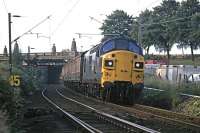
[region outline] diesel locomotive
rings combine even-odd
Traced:
[[[109,101],[116,103],[122,103],[133,104],[140,95],[143,89],[144,85],[144,60],[142,48],[132,39],[119,37],[117,38],[113,38],[103,42],[93,47],[93,48],[70,60],[63,66],[62,73],[62,77],[66,86],[70,88],[74,89],[87,95],[91,95],[100,98],[104,100]]]

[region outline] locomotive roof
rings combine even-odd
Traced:
[[[136,42],[136,41],[128,37],[115,37],[108,39],[101,43],[100,44],[101,46],[110,41],[115,40],[120,40],[121,39],[131,41],[136,43],[136,45],[140,47]]]
[[[136,44],[139,48],[140,47],[136,42],[136,41],[130,38],[126,37],[112,37],[114,38],[110,38],[94,46],[90,49],[89,50],[84,52],[83,54],[87,53],[88,51],[90,55],[91,54],[95,52],[105,44],[110,41],[115,40],[121,40],[119,39],[130,41],[135,43],[135,46]]]

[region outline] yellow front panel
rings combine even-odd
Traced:
[[[106,54],[102,56],[102,73],[101,84],[103,87],[103,83],[106,81],[110,82],[119,81],[128,81],[134,83],[132,84],[139,83],[143,83],[144,71],[144,69],[135,69],[135,62],[144,62],[144,60],[143,56],[140,56],[128,51],[120,50],[118,51],[114,51],[107,53]],[[114,62],[114,63],[113,67],[105,67],[104,65],[104,61],[106,60],[113,60]]]
[[[120,53],[120,51],[115,53],[116,55],[116,67],[115,80],[118,81],[131,81],[132,77],[132,72],[131,74],[132,68],[132,53],[128,52],[121,51]]]

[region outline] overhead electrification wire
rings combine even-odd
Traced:
[[[7,13],[9,12],[6,4],[5,0],[3,0],[3,2],[4,8]]]
[[[95,21],[101,24],[102,24],[104,23],[99,20],[91,16],[89,16],[90,19]]]
[[[93,33],[74,33],[76,34],[80,37],[79,38],[83,37],[83,35],[95,36],[102,35],[100,36],[105,35],[110,36],[108,35],[112,36],[110,35],[119,36],[121,35],[119,34],[111,34],[113,33],[109,34],[101,34],[95,33],[97,34]]]
[[[78,4],[80,1],[81,0],[77,0],[71,8],[69,11],[68,9],[68,11],[60,22],[57,26],[53,31],[51,34],[52,35],[54,35],[60,27],[64,22],[69,15],[74,9]]]
[[[16,41],[23,36],[29,33],[31,33],[31,31],[43,23],[47,20],[50,19],[51,16],[52,15],[48,16],[44,19],[38,23],[28,30],[13,40],[12,43]]]
[[[182,20],[193,17],[193,15],[191,15],[191,16],[179,18],[174,19],[166,21],[164,21],[153,23],[145,23],[147,24],[143,23],[145,24],[139,24],[142,26],[147,26],[157,24],[162,24],[166,23],[175,22],[181,20]]]
[[[49,43],[51,46],[51,19],[49,19]]]
[[[145,9],[146,9],[157,3],[158,1],[162,1],[160,0],[156,0],[152,2],[145,7]],[[137,10],[136,14],[141,12],[142,11],[138,9],[138,12]],[[138,7],[139,7],[139,6],[138,5]]]
[[[147,8],[155,4],[159,1],[162,1],[160,0],[156,0],[152,2],[145,7]]]

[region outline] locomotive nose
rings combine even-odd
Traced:
[[[143,83],[143,58],[137,57],[139,56],[134,56],[134,54],[130,52],[124,51],[120,50],[122,51],[114,51],[111,53],[103,57],[102,63],[102,86],[104,86],[104,81],[112,83],[120,81],[127,82],[132,84]]]
[[[118,81],[130,81],[131,83],[132,77],[132,67],[133,65],[132,54],[127,52],[120,52],[116,54],[116,61],[115,80]]]

